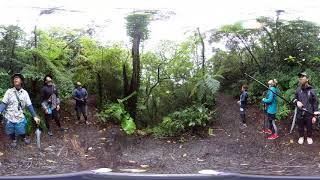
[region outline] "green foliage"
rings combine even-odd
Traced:
[[[26,129],[27,136],[28,135],[30,135],[34,133],[36,129],[36,124],[33,119],[31,115],[28,111],[25,111],[25,115],[27,120]],[[47,131],[47,128],[43,119],[43,117],[40,122],[40,125],[39,126],[42,130]]]
[[[176,111],[163,118],[163,121],[158,125],[151,129],[151,132],[157,137],[165,137],[176,136],[182,133],[201,127],[205,127],[213,118],[214,112],[208,109],[202,105],[194,105],[189,107],[188,107],[180,111]]]
[[[132,38],[138,37],[142,40],[148,39],[149,33],[148,26],[150,22],[150,15],[148,14],[131,14],[126,17],[127,22],[126,27],[128,36]]]
[[[219,89],[220,87],[220,82],[212,77],[212,76],[207,74],[196,83],[194,88],[191,93],[191,95],[197,94],[196,95],[198,102],[202,102],[202,101],[206,95],[209,96],[214,96]],[[212,101],[212,98],[211,99]]]
[[[121,124],[122,129],[129,135],[133,134],[134,133],[136,129],[136,124],[135,126],[134,120],[130,115],[125,109],[123,102],[127,100],[134,95],[136,95],[136,93],[134,93],[123,99],[118,99],[118,103],[111,103],[107,104],[103,111],[101,112],[99,116],[101,121],[104,122],[109,121],[107,120],[112,120]]]

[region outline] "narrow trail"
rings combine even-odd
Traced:
[[[131,168],[145,169],[147,173],[195,173],[204,169],[213,169],[218,171],[270,175],[320,175],[320,141],[319,132],[315,131],[314,145],[300,145],[296,144],[297,132],[287,135],[290,121],[277,122],[281,137],[274,141],[266,140],[266,136],[260,132],[263,125],[263,113],[255,106],[248,106],[248,128],[240,130],[239,125],[239,107],[234,98],[220,93],[217,97],[217,118],[211,127],[214,131],[214,136],[202,137],[187,135],[177,138],[170,138],[156,139],[150,136],[127,136],[121,131],[119,126],[108,124],[100,124],[96,115],[95,102],[93,97],[89,102],[89,117],[90,125],[76,124],[73,101],[69,101],[62,107],[61,116],[62,123],[70,129],[67,133],[58,132],[54,122],[51,122],[55,136],[49,138],[47,134],[42,134],[42,151],[38,150],[32,136],[32,144],[27,146],[20,141],[17,149],[11,149],[6,145],[10,142],[4,134],[3,126],[0,124],[0,152],[4,154],[0,156],[0,175],[36,175],[68,173],[101,168],[111,168],[118,173],[125,169]]]

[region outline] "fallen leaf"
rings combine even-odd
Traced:
[[[183,146],[184,145],[180,145],[179,148],[181,149]]]
[[[3,156],[5,154],[1,152],[0,151],[0,156]]]
[[[106,138],[104,137],[102,138],[99,139],[101,140],[106,140]]]
[[[294,142],[291,138],[289,142],[291,143],[289,144],[291,144],[295,143]]]
[[[151,166],[147,165],[140,165],[140,167],[145,168],[149,168]]]
[[[129,160],[129,163],[133,163],[131,164],[137,163],[135,161],[131,160]]]
[[[50,160],[47,159],[46,161],[50,163],[58,163],[56,161]]]
[[[171,141],[167,141],[167,143],[171,143]]]
[[[80,136],[78,135],[74,135],[74,137],[78,138]]]
[[[186,157],[187,155],[188,154],[183,154],[183,157]]]
[[[89,147],[88,150],[90,151],[94,148],[91,147]]]

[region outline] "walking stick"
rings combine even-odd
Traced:
[[[38,124],[35,132],[36,136],[36,143],[39,150],[41,149],[41,132]]]
[[[295,107],[294,117],[293,118],[291,127],[289,135],[290,134],[291,134],[294,128],[296,120],[297,112],[297,107]]]

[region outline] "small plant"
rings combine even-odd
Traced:
[[[111,103],[106,105],[105,110],[100,113],[100,120],[103,122],[105,122],[109,120],[113,120],[120,123],[122,128],[126,133],[130,135],[134,133],[136,129],[136,126],[134,120],[130,115],[125,109],[123,102],[127,100],[131,97],[136,94],[135,92],[123,99],[118,99],[118,103]]]
[[[175,136],[183,133],[189,131],[193,130],[200,127],[204,127],[208,124],[211,119],[213,119],[214,112],[210,110],[202,105],[192,105],[194,106],[187,107],[187,108],[180,111],[176,111],[163,118],[163,120],[159,125],[155,127],[151,130],[154,135],[158,137],[166,137]]]

